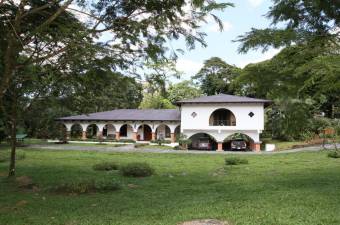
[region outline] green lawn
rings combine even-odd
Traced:
[[[75,195],[54,194],[43,190],[37,193],[23,191],[13,187],[4,177],[0,177],[0,224],[29,224],[40,225],[55,224],[118,225],[122,224],[127,225],[173,225],[186,220],[204,218],[213,218],[231,221],[235,225],[323,225],[340,224],[340,159],[332,159],[327,157],[325,152],[266,155],[254,155],[240,156],[248,159],[250,164],[224,168],[224,157],[231,157],[227,155],[164,154],[144,153],[110,153],[90,152],[25,150],[25,158],[18,161],[18,176],[24,175],[29,176],[43,189],[62,183],[79,179],[113,179],[122,183],[122,189],[116,192]],[[129,162],[149,162],[156,170],[156,175],[146,178],[124,178],[117,171],[105,172],[91,170],[94,163],[111,160],[123,164]],[[7,173],[7,163],[0,163],[0,174]],[[26,205],[15,205],[22,200],[28,201]]]

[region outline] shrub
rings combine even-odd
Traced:
[[[103,162],[101,163],[100,163],[93,165],[93,169],[99,171],[107,171],[116,170],[120,167],[119,166],[117,163],[113,162]]]
[[[340,151],[339,151],[333,150],[335,151],[332,151],[328,153],[328,157],[333,158],[340,158]]]
[[[244,159],[236,157],[229,157],[231,158],[226,158],[225,160],[225,164],[228,165],[237,165],[244,164],[248,164],[248,160],[246,159]]]
[[[150,141],[151,143],[155,143],[159,145],[165,144],[169,144],[172,142],[169,140],[162,139],[159,139]]]
[[[114,181],[107,181],[103,180],[97,181],[92,180],[88,181],[76,181],[68,183],[64,183],[55,187],[51,188],[51,191],[58,193],[80,194],[95,192],[108,191],[113,191],[118,190],[122,187],[121,186],[120,184]]]
[[[143,177],[152,176],[150,175],[154,174],[154,169],[146,163],[130,163],[126,165],[121,167],[120,169],[123,176],[132,177]]]
[[[178,139],[179,145],[183,147],[183,149],[187,149],[188,148],[188,144],[189,146],[192,142],[192,140],[188,138],[187,137],[186,135],[182,134],[181,134]]]

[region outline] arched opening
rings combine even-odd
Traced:
[[[103,129],[103,137],[105,137],[107,139],[114,140],[115,138],[116,129],[115,128],[112,124],[106,124]]]
[[[145,124],[143,124],[138,127],[137,140],[146,141],[150,141],[152,138],[152,130],[150,126]]]
[[[188,147],[188,149],[193,150],[216,150],[217,148],[217,143],[215,139],[211,136],[209,134],[203,133],[199,133],[192,135],[189,139],[191,140],[191,144]]]
[[[180,125],[179,125],[175,128],[175,132],[174,130],[175,134],[175,137],[177,143],[180,137],[181,131]]]
[[[124,139],[132,139],[132,136],[133,130],[132,126],[128,124],[123,124],[125,125],[122,125],[119,132],[120,132],[120,137]]]
[[[223,149],[227,151],[243,151],[252,150],[254,147],[254,140],[247,135],[242,133],[235,133],[231,135],[230,135],[224,140],[223,145]]]
[[[96,124],[92,124],[88,125],[88,126],[86,130],[86,137],[89,139],[95,138],[97,137],[97,133],[99,130],[99,129]]]
[[[79,124],[73,124],[71,127],[71,131],[70,136],[71,138],[80,139],[82,137],[82,133],[83,129],[81,125]]]
[[[230,110],[222,108],[223,109],[218,109],[213,112],[210,116],[209,121],[209,126],[236,126],[236,118],[235,116]]]
[[[166,125],[164,124],[162,124],[158,126],[156,130],[156,139],[166,139],[171,137],[171,132],[170,128]]]

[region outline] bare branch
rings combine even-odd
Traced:
[[[68,7],[67,10],[70,10],[83,14],[93,18],[97,20],[101,20],[101,18],[94,15],[80,10],[73,8]]]
[[[68,0],[64,5],[59,8],[56,12],[43,23],[35,29],[38,31],[51,24],[61,13],[65,11],[67,7],[71,4],[73,0]]]
[[[49,3],[39,7],[35,8],[31,10],[30,10],[24,14],[22,15],[22,19],[23,18],[31,14],[34,14],[43,10],[53,5],[54,4],[56,4],[60,2],[61,1],[57,2],[59,1],[53,1]]]

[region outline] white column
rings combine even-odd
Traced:
[[[73,123],[64,123],[65,127],[66,127],[66,131],[69,132],[71,132],[71,129],[73,125]]]
[[[68,123],[64,123],[64,124],[66,128],[66,140],[69,140],[71,137],[71,129],[73,125],[73,123],[66,122]]]
[[[181,124],[166,124],[170,129],[171,133],[174,133],[176,128]]]
[[[97,134],[97,138],[102,138],[103,136],[103,129],[106,124],[104,123],[97,123],[96,125],[98,128]]]

